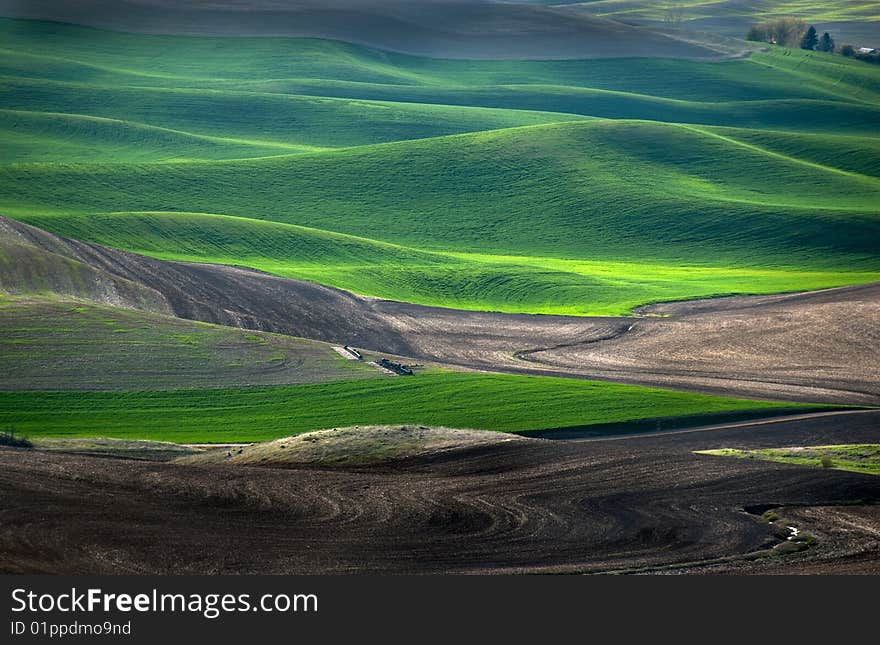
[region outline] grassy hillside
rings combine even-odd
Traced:
[[[121,4],[116,0],[81,0],[73,5],[66,0],[43,0],[26,3],[4,0],[0,4],[0,13],[10,16],[80,24],[119,31],[158,34],[180,34],[246,36],[290,36],[327,38],[422,55],[467,59],[550,59],[612,57],[637,53],[642,56],[668,56],[715,59],[726,53],[742,51],[743,47],[710,47],[585,14],[577,15],[537,6],[482,1],[436,0],[429,2],[367,2],[360,0],[333,0],[325,3],[312,0],[251,0],[245,4],[196,0],[145,0]]]
[[[798,82],[798,78],[810,77],[814,83],[836,83],[836,88],[823,87],[821,98],[833,98],[879,91],[876,77],[866,65],[819,53],[774,49],[742,59],[719,63],[660,57],[565,60],[456,60],[410,56],[333,41],[301,38],[220,38],[116,33],[53,23],[0,19],[3,42],[0,74],[10,77],[38,78],[106,86],[121,85],[175,88],[221,86],[225,89],[247,89],[251,83],[317,81],[381,86],[451,88],[517,85],[548,85],[602,89],[698,101],[758,100],[776,98],[813,98],[815,90]],[[826,61],[814,66],[805,61]]]
[[[62,299],[21,297],[0,299],[0,364],[8,367],[0,371],[0,390],[92,389],[159,389],[311,383],[345,379],[381,377],[377,369],[356,361],[345,360],[326,344],[256,331],[234,329],[130,310]]]
[[[515,312],[605,315],[623,314],[644,302],[749,291],[756,293],[823,288],[874,279],[875,272],[794,269],[782,267],[721,268],[689,264],[681,266],[657,261],[601,261],[420,250],[324,231],[266,221],[209,214],[164,212],[160,213],[115,213],[90,215],[22,216],[42,227],[70,236],[165,259],[250,266],[273,274],[323,283],[366,295],[459,308]],[[40,281],[35,287],[18,290],[26,294],[49,286]]]
[[[65,236],[167,259],[242,265],[386,298],[471,309],[617,315],[645,302],[732,293],[758,293],[827,287],[880,279],[880,179],[877,174],[880,70],[838,57],[773,50],[722,63],[657,57],[546,61],[446,60],[408,56],[332,41],[298,38],[202,38],[112,33],[51,23],[0,20],[0,212]],[[253,441],[354,424],[418,424],[511,431],[607,426],[638,429],[780,413],[791,408],[778,404],[563,379],[427,371],[412,378],[376,378],[371,368],[343,361],[320,343],[233,330],[59,298],[82,298],[113,305],[168,311],[158,294],[51,252],[39,252],[9,236],[0,243],[0,365],[10,366],[0,385],[0,428],[11,426],[34,437],[96,435],[191,441]]]
[[[839,161],[839,137],[779,137],[759,133],[644,122],[598,121],[535,127],[259,160],[163,165],[19,165],[0,171],[0,193],[15,196],[4,204],[14,216],[56,233],[164,258],[240,264],[375,295],[424,303],[507,310],[618,314],[639,302],[692,295],[802,289],[870,280],[878,275],[880,181],[873,176],[875,143],[847,139],[845,162]],[[790,148],[806,140],[809,159],[792,157]],[[310,227],[305,229],[247,222],[242,217]],[[234,213],[234,219],[189,213]],[[322,233],[314,228],[340,231],[357,238]],[[164,212],[143,214],[158,205]]]
[[[14,425],[18,432],[31,437],[98,436],[192,442],[263,441],[316,429],[356,425],[418,424],[506,431],[521,431],[615,424],[651,419],[647,429],[655,429],[654,419],[664,419],[666,428],[689,421],[669,418],[700,415],[700,422],[722,418],[767,416],[795,409],[789,404],[762,402],[559,378],[437,372],[415,376],[269,388],[108,392],[0,392],[0,429]]]
[[[0,20],[0,211],[59,234],[164,258],[237,264],[379,296],[427,304],[508,311],[617,314],[644,302],[710,295],[810,289],[880,278],[880,184],[878,178],[880,69],[838,57],[774,49],[724,63],[659,58],[549,61],[472,61],[419,58],[330,41],[289,38],[198,38],[120,34],[48,23]]]
[[[285,154],[318,149],[313,146],[301,146],[277,142],[259,142],[247,140],[197,135],[167,128],[150,126],[130,121],[84,115],[11,110],[0,110],[0,137],[4,144],[0,151],[0,163],[51,162],[61,159],[72,163],[102,161],[140,163],[144,162],[204,159],[228,159]]]
[[[269,143],[277,146],[334,147],[432,137],[450,134],[579,119],[584,117],[517,110],[367,101],[348,99],[204,90],[153,88],[121,88],[27,79],[3,82],[0,86],[0,105],[19,111],[28,110],[38,112],[46,119],[58,119],[55,112],[121,119],[143,132],[148,126],[175,130],[191,136],[207,136],[251,144],[258,149],[245,156],[261,156]]]

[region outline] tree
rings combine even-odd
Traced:
[[[747,35],[747,40],[766,42],[787,47],[797,47],[800,43],[808,25],[802,20],[791,17],[785,17],[767,21],[753,25]]]
[[[811,25],[803,36],[800,45],[801,49],[808,50],[814,50],[818,44],[818,40],[817,33],[815,27]]]
[[[677,28],[681,26],[685,16],[685,7],[679,3],[667,3],[663,16],[664,23],[670,27]]]
[[[855,49],[852,45],[846,44],[841,48],[840,52],[842,56],[847,57],[851,57],[855,56]]]
[[[765,23],[752,25],[746,37],[746,40],[760,42],[770,42],[770,34]]]
[[[802,20],[795,18],[783,18],[776,21],[777,43],[789,47],[796,47],[800,41],[806,29],[806,23]]]
[[[816,48],[819,51],[831,53],[835,52],[835,45],[834,41],[828,32],[825,32],[821,38]]]

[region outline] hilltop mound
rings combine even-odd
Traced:
[[[0,16],[57,21],[121,31],[234,36],[291,36],[334,39],[399,52],[443,58],[478,59],[569,59],[599,57],[626,57],[715,58],[727,53],[702,45],[685,42],[660,33],[561,8],[498,3],[481,0],[424,0],[420,2],[397,0],[290,0],[283,2],[268,0],[242,0],[208,4],[189,1],[145,0],[121,3],[114,0],[82,0],[74,4],[63,0],[33,0],[25,4],[14,0],[0,0]]]
[[[409,458],[433,456],[444,453],[513,442],[526,442],[535,440],[498,432],[404,425],[400,426],[370,426],[327,429],[246,446],[231,448],[221,448],[179,458],[177,463],[198,464],[226,464],[275,467],[303,465],[364,465]]]

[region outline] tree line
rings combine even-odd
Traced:
[[[814,26],[807,26],[806,22],[800,19],[791,17],[785,17],[766,21],[753,25],[747,35],[747,40],[769,43],[787,47],[799,47],[803,49],[833,53],[836,49],[836,45],[830,34],[826,31],[820,38]]]
[[[838,49],[835,42],[827,31],[820,38],[815,27],[798,18],[784,17],[766,21],[753,25],[746,36],[747,40],[769,43],[791,48],[798,47],[805,50],[831,53],[838,52],[845,57],[853,58],[871,63],[880,64],[880,55],[877,50],[861,51],[852,45],[846,44]]]

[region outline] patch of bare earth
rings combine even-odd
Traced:
[[[633,321],[632,329],[606,341],[531,352],[527,357],[530,361],[627,382],[797,400],[876,405],[880,402],[880,330],[880,285],[875,284],[799,294],[728,298],[664,304],[642,309],[640,313],[648,317]]]
[[[0,448],[0,570],[5,572],[98,573],[155,572],[159,573],[544,572],[594,573],[614,571],[667,572],[776,572],[877,571],[876,501],[880,499],[880,478],[783,464],[695,455],[692,451],[723,446],[798,445],[802,443],[863,442],[877,434],[880,411],[855,415],[804,419],[779,423],[612,441],[573,442],[526,439],[468,442],[454,449],[427,450],[406,458],[348,464],[285,463],[283,468],[252,467],[244,463],[164,463]],[[781,541],[767,521],[743,508],[773,508],[818,540],[805,550],[787,554],[773,548]]]

